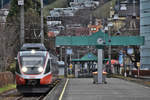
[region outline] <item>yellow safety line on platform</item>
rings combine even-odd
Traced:
[[[59,100],[62,100],[63,95],[65,91],[66,87],[68,83],[69,79],[68,78],[65,84],[62,92],[59,98]]]

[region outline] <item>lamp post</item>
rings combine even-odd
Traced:
[[[1,0],[1,9],[3,9],[3,0]]]
[[[20,7],[20,45],[23,45],[24,41],[24,0],[18,0],[18,4]]]
[[[118,22],[117,22],[119,18],[117,13],[115,14],[114,15],[113,19],[115,22],[115,30],[118,32],[119,31],[118,26]]]
[[[61,52],[61,56],[60,61],[63,61],[63,50],[64,46],[62,46],[61,48],[60,46]]]
[[[108,39],[109,45],[108,50],[108,54],[109,64],[109,68],[111,68],[111,28],[113,25],[113,23],[111,21],[108,25],[108,37],[109,35]]]
[[[126,78],[127,74],[126,72],[127,70],[126,66],[127,68],[126,63],[126,48],[124,48],[123,53],[123,61],[124,71],[124,75]]]

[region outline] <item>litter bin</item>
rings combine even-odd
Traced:
[[[93,72],[93,84],[99,83],[98,82],[98,72]],[[102,83],[107,84],[106,79],[107,72],[103,72],[102,79]]]
[[[93,84],[98,83],[98,72],[93,72]]]
[[[107,84],[106,79],[107,72],[103,72],[102,75],[103,73],[102,78],[102,82],[105,84]]]

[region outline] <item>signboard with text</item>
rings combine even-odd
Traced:
[[[18,0],[18,5],[24,5],[24,0]]]
[[[71,55],[72,53],[72,49],[69,48],[66,50],[66,54]]]

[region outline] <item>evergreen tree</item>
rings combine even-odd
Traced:
[[[24,16],[25,20],[24,18],[25,32],[25,43],[26,41],[26,38],[30,38],[30,41],[27,41],[28,42],[32,42],[32,39],[35,38],[36,35],[34,34],[38,34],[39,36],[40,32],[40,8],[41,10],[40,0],[24,0]],[[8,17],[7,16],[7,20],[10,24],[10,22],[18,26],[18,28],[16,28],[17,33],[16,34],[18,33],[19,35],[20,29],[20,6],[18,4],[18,0],[12,0],[11,3],[10,11]]]
[[[39,13],[40,9],[40,0],[24,0],[24,8],[25,12],[29,11],[27,10],[31,8],[34,9],[35,9],[35,11]],[[11,5],[8,17],[17,16],[20,12],[20,6],[18,4],[18,0],[11,0]]]

